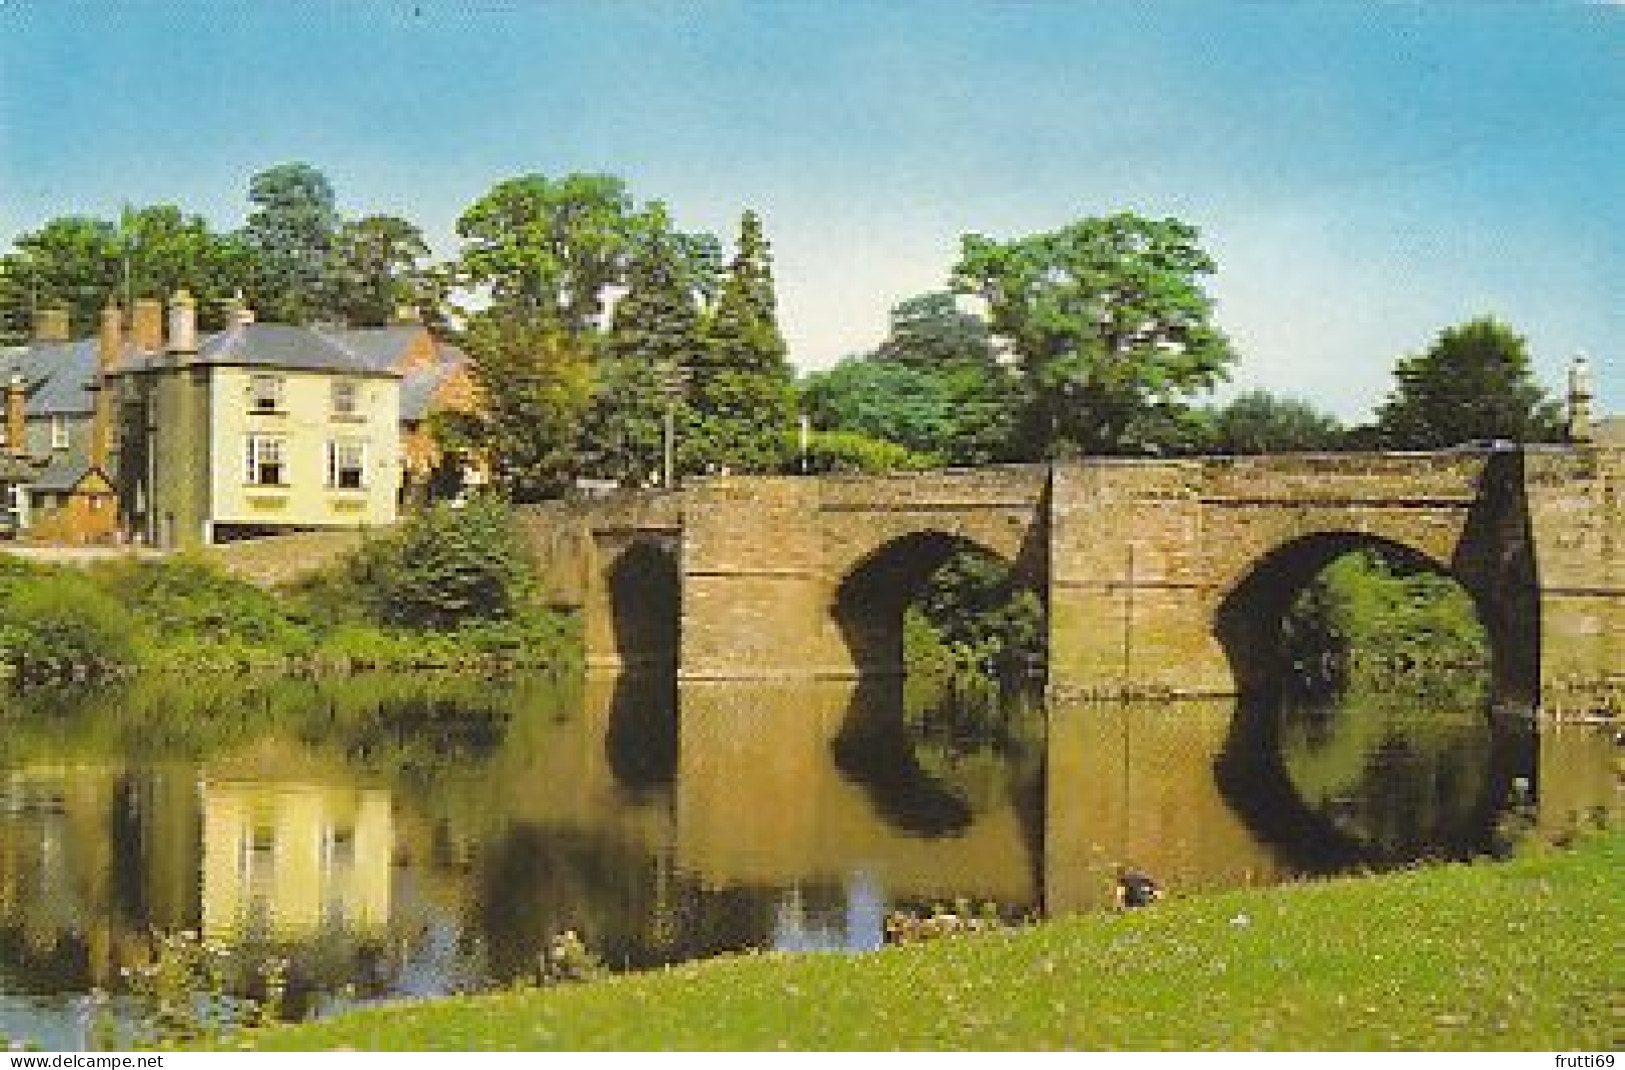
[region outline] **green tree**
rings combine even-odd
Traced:
[[[583,451],[591,458],[591,473],[629,485],[641,485],[662,467],[666,413],[680,404],[684,380],[705,344],[699,301],[703,279],[684,236],[670,230],[662,210],[657,206],[627,268],[627,291],[615,306],[611,330],[605,344]]]
[[[430,253],[420,229],[405,219],[389,215],[373,215],[343,223],[335,236],[328,285],[330,309],[342,320],[355,326],[375,326],[387,323],[401,305],[419,306],[426,295],[421,263]]]
[[[251,297],[262,319],[303,324],[327,312],[327,288],[330,276],[333,245],[339,222],[333,189],[324,174],[309,164],[297,162],[277,165],[251,177],[248,198],[255,207],[248,217],[241,236],[256,258]]]
[[[681,451],[685,470],[752,472],[774,471],[783,463],[785,438],[795,425],[794,383],[786,346],[778,327],[770,250],[757,214],[747,210],[742,218],[736,253],[706,326],[704,347],[693,365]]]
[[[122,246],[117,226],[108,221],[82,216],[67,216],[51,219],[38,230],[20,236],[14,243],[15,251],[6,258],[6,278],[13,280],[12,303],[26,303],[26,314],[19,308],[12,320],[24,320],[37,308],[66,308],[69,312],[71,328],[77,335],[95,331],[100,310],[111,296],[121,292]],[[26,335],[27,324],[18,324]]]
[[[608,289],[621,281],[627,258],[644,223],[621,179],[608,175],[573,174],[556,181],[537,174],[501,181],[459,217],[456,232],[464,241],[459,264],[466,283],[487,288],[494,308],[507,314],[543,320],[576,337],[597,329]]]
[[[909,299],[892,309],[890,334],[873,355],[847,358],[828,370],[809,376],[804,386],[805,406],[818,428],[850,431],[899,444],[918,454],[933,456],[939,464],[973,465],[1008,459],[1021,402],[1020,382],[998,362],[984,321],[957,309],[951,294],[938,292]]]
[[[1214,261],[1199,247],[1196,229],[1176,219],[1151,220],[1125,213],[1103,218],[1086,218],[1057,230],[1001,243],[978,235],[966,235],[953,276],[955,290],[985,300],[993,331],[1008,342],[1021,368],[1027,391],[1022,437],[1028,452],[1051,455],[1078,450],[1088,453],[1138,452],[1148,444],[1136,432],[1136,418],[1153,407],[1172,405],[1221,381],[1235,357],[1227,339],[1212,320],[1213,303],[1201,288],[1201,280],[1215,271]]]
[[[253,254],[239,237],[215,232],[203,218],[172,205],[155,205],[123,211],[118,227],[122,259],[120,298],[126,302],[139,297],[163,298],[179,289],[187,289],[198,303],[200,325],[209,330],[223,326],[232,296],[249,286],[253,277]]]
[[[466,341],[484,401],[478,436],[500,493],[514,502],[530,502],[557,496],[570,486],[578,470],[577,448],[592,390],[592,339],[573,337],[552,324],[492,310],[475,318]]]
[[[535,578],[531,559],[510,508],[500,500],[481,495],[459,509],[441,503],[413,514],[391,536],[369,545],[354,566],[373,617],[386,623],[421,630],[448,630],[473,622],[506,619],[518,615],[535,593]]]
[[[1239,395],[1228,404],[1211,412],[1213,447],[1218,451],[1237,454],[1332,450],[1341,448],[1346,431],[1337,419],[1296,398],[1278,396],[1263,390],[1252,390]]]
[[[1378,411],[1377,430],[1382,442],[1396,448],[1420,449],[1444,447],[1480,439],[1508,439],[1516,441],[1550,441],[1562,437],[1560,410],[1533,378],[1526,340],[1498,319],[1487,315],[1442,331],[1427,352],[1399,359],[1394,368],[1396,385]]]

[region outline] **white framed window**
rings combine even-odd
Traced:
[[[285,444],[284,439],[275,436],[251,435],[247,437],[245,480],[251,486],[281,486],[286,484]]]
[[[332,489],[364,489],[366,484],[365,476],[367,453],[367,442],[360,439],[339,439],[329,441],[327,445],[327,484]]]
[[[51,448],[60,450],[69,448],[70,444],[69,426],[66,417],[59,415],[52,415],[50,425],[50,438]]]
[[[280,412],[283,408],[284,377],[276,375],[257,374],[250,377],[249,392],[249,408],[251,412],[268,413]]]
[[[353,417],[359,415],[360,385],[357,381],[348,379],[337,379],[331,383],[331,411],[334,416],[343,417]]]

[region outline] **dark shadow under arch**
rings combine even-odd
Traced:
[[[638,538],[616,555],[606,574],[615,649],[622,668],[675,668],[679,650],[680,632],[681,580],[676,549],[657,538]]]

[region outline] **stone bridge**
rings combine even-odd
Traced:
[[[1498,692],[1508,700],[1557,700],[1625,679],[1625,450],[1588,447],[1077,462],[882,476],[731,477],[706,480],[674,494],[630,493],[537,507],[526,519],[554,601],[584,610],[589,666],[610,669],[665,662],[684,680],[860,676],[901,667],[900,611],[921,578],[955,548],[970,542],[1011,561],[1045,597],[1048,610],[1050,691],[1057,696],[1248,694],[1274,680],[1277,621],[1293,594],[1324,564],[1347,549],[1371,545],[1426,562],[1458,579],[1475,600],[1492,640]]]

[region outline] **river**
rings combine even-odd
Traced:
[[[866,949],[880,944],[888,912],[958,904],[1013,920],[1108,907],[1118,866],[1144,868],[1173,895],[1489,851],[1521,825],[1555,836],[1621,809],[1621,766],[1611,729],[1498,717],[1445,701],[1389,696],[1281,711],[1246,710],[1229,701],[1074,704],[1032,709],[995,743],[905,730],[900,686],[883,681],[674,686],[668,677],[439,679],[382,676],[316,681],[140,680],[87,693],[35,691],[10,699],[0,740],[0,1032],[54,1049],[85,1046],[91,990],[120,991],[125,971],[149,961],[152,933],[193,932],[249,956],[288,957],[293,1009],[315,1014],[374,999],[424,997],[535,977],[552,938],[568,929],[611,969],[629,969],[747,949]]]

